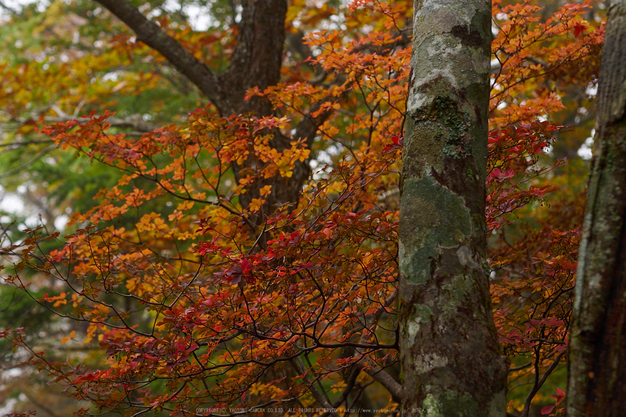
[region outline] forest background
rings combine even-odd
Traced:
[[[399,372],[396,334],[397,242],[400,161],[409,72],[412,1],[291,2],[286,11],[278,66],[272,76],[255,85],[255,71],[229,71],[247,59],[239,41],[246,17],[240,1],[132,3],[209,69],[208,74],[227,74],[214,97],[191,75],[145,44],[99,3],[75,1],[22,5],[1,4],[0,99],[1,177],[4,199],[2,217],[5,281],[0,287],[0,316],[3,380],[0,390],[3,412],[29,412],[52,416],[114,408],[120,412],[195,413],[199,410],[262,407],[351,409],[362,415],[390,414],[363,410],[396,409]],[[510,360],[507,410],[514,415],[557,415],[562,412],[566,381],[566,347],[595,113],[594,104],[605,16],[602,2],[494,1],[487,214],[490,270],[494,314],[504,352]]]

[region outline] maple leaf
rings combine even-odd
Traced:
[[[577,39],[581,34],[583,34],[587,27],[585,24],[581,23],[576,23],[574,26],[574,35]]]

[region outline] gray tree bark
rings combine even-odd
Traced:
[[[581,245],[579,255],[572,324],[570,336],[568,390],[567,397],[567,417],[592,416],[596,417],[623,416],[626,408],[626,311],[626,285],[625,274],[626,252],[626,0],[614,0],[610,6],[601,66],[598,96],[595,145]]]
[[[414,39],[407,119],[404,142],[400,218],[400,344],[404,392],[402,409],[404,415],[439,416],[505,416],[507,362],[501,355],[491,311],[488,272],[486,261],[485,184],[487,151],[491,26],[491,0],[415,0]]]

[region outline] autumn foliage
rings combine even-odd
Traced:
[[[116,186],[99,191],[94,209],[73,215],[67,237],[36,228],[29,239],[5,249],[9,282],[28,292],[31,273],[53,277],[59,285],[37,301],[75,324],[62,343],[96,347],[99,355],[56,362],[24,340],[19,329],[0,334],[31,353],[29,363],[69,386],[75,398],[91,401],[97,409],[177,415],[216,415],[232,408],[262,415],[261,409],[282,408],[285,415],[306,415],[298,409],[333,407],[348,415],[366,396],[377,409],[394,410],[399,404],[381,374],[399,381],[396,307],[399,174],[410,59],[411,1],[353,1],[345,13],[345,30],[310,31],[306,43],[315,56],[283,67],[283,82],[266,90],[250,89],[246,98],[269,100],[276,116],[245,114],[222,117],[210,103],[192,112],[183,122],[165,126],[138,137],[125,135],[107,122],[115,114],[105,111],[38,128],[61,148],[72,149],[123,174]],[[584,169],[580,161],[573,163],[554,157],[555,139],[577,134],[562,115],[578,109],[571,92],[587,88],[597,74],[604,26],[585,18],[592,5],[588,2],[561,5],[550,17],[532,0],[516,3],[493,1],[494,29],[488,173],[487,219],[494,314],[504,352],[511,358],[509,411],[528,411],[534,398],[544,406],[542,414],[560,413],[565,386],[558,372],[565,364],[573,282],[583,209]],[[269,204],[277,178],[290,178],[296,162],[310,162],[313,170],[297,201]],[[280,151],[271,145],[273,131],[289,136],[300,120],[330,110],[312,146],[293,136],[290,147]],[[222,48],[218,36],[177,30],[164,20],[162,25],[196,54]],[[111,39],[111,54],[147,54],[145,46],[120,36]],[[297,17],[313,27],[323,16],[292,6],[287,30]],[[61,240],[63,249],[47,252],[45,240]],[[538,394],[550,374],[557,375],[547,395]],[[317,82],[310,67],[324,72],[324,82]]]

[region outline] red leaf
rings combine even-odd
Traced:
[[[388,144],[384,146],[383,151],[383,152],[387,152],[387,151],[399,149],[403,147],[403,138],[402,138],[398,136],[393,136],[391,139],[393,144]]]
[[[578,23],[574,25],[574,35],[577,39],[586,29],[585,25],[581,24],[582,23]]]
[[[546,406],[542,408],[541,413],[542,415],[546,415],[552,413],[555,408],[554,404],[549,406]]]
[[[560,388],[556,388],[556,395],[551,395],[550,397],[555,399],[557,404],[557,405],[562,401],[563,401],[566,395],[565,391]]]

